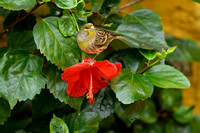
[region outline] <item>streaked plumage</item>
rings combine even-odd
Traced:
[[[96,29],[92,23],[86,23],[81,29],[78,34],[77,39],[78,44],[81,50],[87,52],[85,53],[93,54],[97,54],[97,55],[108,47],[109,43],[114,39],[122,38],[121,36],[115,35],[112,33],[104,30],[98,29]]]

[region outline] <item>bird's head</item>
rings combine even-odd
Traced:
[[[95,35],[96,30],[95,29],[94,25],[92,23],[88,23],[84,25],[83,26],[81,29],[81,34],[83,34],[85,36],[91,35]]]

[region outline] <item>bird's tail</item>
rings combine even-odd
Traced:
[[[114,38],[117,39],[125,39],[125,37],[120,35],[115,35]]]

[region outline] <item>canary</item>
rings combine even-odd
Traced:
[[[83,51],[90,54],[96,54],[96,56],[94,58],[101,52],[107,48],[110,42],[114,39],[119,39],[123,37],[121,36],[115,35],[112,33],[111,32],[99,29],[96,29],[92,23],[87,23],[81,28],[77,36],[77,40],[79,48]]]

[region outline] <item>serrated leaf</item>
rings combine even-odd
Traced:
[[[182,40],[174,37],[172,36],[166,36],[166,40],[169,46],[177,46],[177,47],[173,53],[167,56],[168,59],[172,60],[185,61],[183,60],[191,61],[195,60],[196,61],[200,61],[200,48],[198,44],[194,41],[190,39],[186,39]]]
[[[10,115],[11,111],[10,112],[10,107],[8,101],[3,98],[0,98],[0,125],[3,125],[4,123]]]
[[[190,122],[194,117],[193,110],[194,106],[188,107],[190,106],[181,106],[179,107],[174,109],[174,114],[173,115],[175,120],[180,123],[184,124]]]
[[[40,93],[41,89],[45,87],[45,84],[46,80],[44,76],[41,71],[43,64],[43,59],[37,56],[24,53],[16,52],[7,52],[0,60],[0,72],[2,77],[0,78],[4,80],[4,86],[0,88],[1,89],[0,93],[4,89],[3,94],[8,101],[12,109],[19,99],[19,101],[20,101],[28,99],[32,99],[36,94]]]
[[[36,118],[40,117],[56,109],[61,103],[59,100],[54,98],[53,94],[50,93],[49,90],[45,89],[43,89],[39,95],[36,95],[32,101],[32,109],[33,117]]]
[[[117,29],[117,33],[122,35],[127,39],[123,39],[121,40],[129,45],[129,46],[138,48],[149,49],[157,49],[166,48],[168,47],[165,41],[164,34],[162,30],[162,25],[160,19],[158,15],[152,11],[147,9],[141,9],[143,10],[138,10],[133,12],[129,15],[126,16],[123,22]]]
[[[149,60],[153,60],[156,56],[156,51],[155,50],[151,50],[139,49],[140,53],[147,59]]]
[[[144,111],[145,107],[145,102],[141,100],[139,100],[135,101],[135,102],[131,104],[126,107],[125,108],[124,110],[128,117],[130,122],[132,123],[137,119],[139,119],[142,112]]]
[[[67,94],[66,90],[67,86],[67,82],[63,81],[61,78],[61,74],[62,72],[58,70],[58,68],[53,65],[49,65],[47,69],[47,87],[54,96],[54,97],[59,99],[62,102],[64,102],[79,111],[80,111],[80,108],[84,97],[72,97]]]
[[[9,37],[7,45],[8,45],[8,51],[19,50],[27,52],[31,52],[35,50],[36,50],[36,46],[34,41],[32,31],[21,31],[19,32],[15,32],[10,34]]]
[[[12,10],[16,10],[29,9],[35,5],[36,1],[32,0],[1,0],[0,2],[0,6],[1,6],[6,9]]]
[[[156,106],[154,102],[150,99],[149,99],[145,101],[145,107],[143,111],[142,111],[140,115],[140,119],[144,122],[150,124],[155,123],[157,120],[156,110]]]
[[[105,0],[90,0],[90,3],[92,8],[92,12],[98,12],[101,8],[104,1]]]
[[[78,63],[78,59],[82,59],[80,57],[81,53],[76,41],[76,39],[74,36],[65,38],[60,32],[58,26],[58,17],[48,17],[38,22],[35,26],[33,30],[33,35],[38,49],[40,49],[41,53],[43,53],[46,57],[49,60],[60,68],[64,69],[74,64]]]
[[[51,118],[50,127],[50,133],[69,133],[69,130],[66,124],[62,119],[57,117],[54,115],[53,116],[52,120]]]
[[[82,110],[82,112],[94,112],[98,113],[99,117],[99,120],[101,120],[109,116],[110,116],[110,114],[114,112],[115,98],[115,97],[111,89],[112,88],[107,87],[100,90],[100,92],[98,94],[94,95],[95,103],[91,104],[90,105],[87,101],[87,103]]]
[[[124,49],[126,50],[121,50],[117,52],[113,52],[113,55],[112,52],[110,58],[109,56],[109,61],[114,63],[121,62],[125,68],[129,69],[130,70],[134,73],[139,71],[146,65],[145,63],[147,60],[141,55],[137,49]]]
[[[173,67],[168,65],[164,65],[160,64],[161,65],[156,65],[148,69],[144,72],[144,76],[151,80],[152,83],[156,86],[163,88],[188,88],[190,87],[190,83],[188,79],[180,72]]]
[[[94,112],[82,112],[79,116],[79,114],[75,112],[76,113],[70,114],[68,115],[63,117],[63,119],[67,124],[69,128],[70,133],[97,133],[98,128],[99,126],[98,115]]]
[[[69,9],[73,8],[77,6],[77,0],[55,0],[55,3],[59,8],[64,9]]]
[[[142,75],[135,73],[135,74],[131,72],[132,71],[126,69],[122,69],[120,74],[115,78],[111,80],[111,88],[113,89],[116,94],[116,96],[120,102],[121,101],[124,104],[128,104],[132,103],[137,100],[140,99],[146,99],[152,95],[154,88],[150,80]]]
[[[73,18],[69,12],[67,12],[60,18],[59,18],[58,22],[59,28],[61,32],[64,36],[72,36],[73,34],[76,30],[76,21],[74,17]]]

